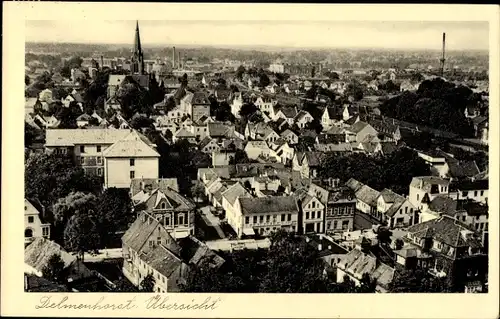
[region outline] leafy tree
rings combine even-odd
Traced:
[[[240,116],[241,116],[248,119],[251,116],[258,110],[257,106],[254,105],[256,104],[250,103],[244,103],[241,108],[239,112]]]
[[[24,131],[24,136],[25,144],[24,142],[25,147],[29,147],[34,141],[38,135],[38,133],[36,129],[31,126],[27,124],[25,124]]]
[[[64,245],[65,249],[71,252],[76,252],[82,261],[85,252],[95,252],[100,246],[100,236],[97,223],[97,219],[93,212],[93,211],[84,212],[80,211],[76,211],[74,215],[69,220],[64,231]]]
[[[152,273],[150,273],[141,281],[140,286],[140,291],[143,292],[154,292],[155,280],[155,279]]]
[[[389,245],[391,242],[391,238],[392,232],[386,227],[380,226],[377,232],[377,238],[378,242],[382,245]]]
[[[425,270],[421,269],[411,270],[404,270],[396,271],[393,279],[389,286],[389,292],[394,293],[430,293],[434,292],[437,293],[448,292],[449,290],[444,279],[435,277],[431,275]]]
[[[307,123],[306,125],[306,129],[310,129],[316,131],[314,132],[318,133],[318,134],[322,132],[323,128],[323,127],[319,118],[314,118],[313,121]]]
[[[25,75],[25,85],[28,86],[31,82],[31,81],[28,75]]]
[[[259,73],[259,86],[261,87],[265,87],[269,85],[270,84],[270,80],[268,75],[262,70],[260,70]]]
[[[108,188],[96,199],[96,211],[100,229],[101,229],[100,235],[103,240],[103,244],[107,245],[106,239],[111,237],[118,231],[123,231],[127,230],[129,226],[135,219],[135,214],[132,213],[133,204],[129,193],[126,189]]]
[[[348,96],[352,97],[354,100],[358,101],[362,99],[364,95],[364,89],[362,85],[360,83],[356,81],[352,81],[352,82],[348,84],[345,94]]]
[[[75,165],[71,157],[62,155],[40,153],[36,153],[29,157],[25,164],[25,196],[31,198],[37,198],[46,207],[51,207],[58,199],[66,196],[72,192],[99,192],[102,186],[102,182],[100,179],[85,175],[83,169]]]
[[[154,129],[154,124],[153,126],[154,120],[146,116],[138,115],[133,117],[132,118],[130,122],[131,127],[137,130],[144,128],[149,128]]]
[[[229,164],[231,165],[235,164],[239,164],[250,163],[250,161],[246,152],[242,150],[239,149],[235,151],[235,155],[234,158],[230,159]]]
[[[244,66],[242,65],[241,65],[237,68],[236,73],[236,78],[240,80],[242,80],[243,74],[244,74],[246,70]]]
[[[58,254],[53,254],[49,259],[46,265],[43,267],[42,272],[43,277],[47,279],[57,283],[61,283],[61,284],[66,282],[64,271],[65,266],[64,262]]]
[[[223,102],[219,104],[218,108],[215,111],[215,117],[217,121],[234,121],[234,117],[232,113],[231,112],[231,108],[229,104],[227,102],[223,101]]]
[[[66,61],[65,62],[65,66],[69,67],[71,69],[75,68],[79,69],[81,66],[83,62],[83,60],[82,58],[77,56],[74,56],[72,57]]]
[[[196,182],[191,188],[191,196],[197,201],[204,198],[205,194],[203,185],[199,182]]]
[[[299,140],[297,145],[298,149],[302,150],[303,151],[309,151],[309,149],[313,149],[315,144],[316,143],[314,138],[310,136],[301,136],[303,135],[299,136]]]

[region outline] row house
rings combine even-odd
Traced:
[[[277,101],[269,98],[267,97],[258,97],[254,103],[257,108],[263,113],[267,112],[271,118],[274,117],[274,108],[277,103]]]
[[[306,111],[302,110],[301,110],[294,119],[294,123],[301,129],[306,127],[308,123],[312,122],[314,119],[310,113]]]
[[[299,220],[300,224],[300,229],[303,234],[314,233],[324,233],[324,222],[325,206],[318,198],[307,193],[302,195],[298,195],[298,202],[300,210]]]
[[[381,191],[377,201],[377,210],[374,217],[378,218],[381,222],[391,228],[395,228],[406,227],[418,223],[418,210],[410,203],[409,199],[394,192],[388,189],[385,189]]]
[[[232,227],[240,238],[244,235],[249,235],[258,234],[262,236],[268,236],[273,232],[283,229],[286,231],[296,232],[298,229],[298,217],[300,209],[294,196],[271,196],[269,197],[245,198],[238,198],[235,204],[235,218],[232,219]]]
[[[239,198],[253,198],[252,194],[251,194],[241,183],[237,182],[229,187],[222,193],[222,207],[225,212],[225,216],[229,225],[234,226],[241,224],[241,218],[239,210],[238,212],[237,202]],[[236,231],[238,229],[233,227]]]
[[[186,283],[190,272],[196,267],[200,266],[200,260],[206,261],[210,267],[216,269],[224,263],[223,259],[212,251],[204,244],[192,236],[177,240],[172,237],[167,229],[153,216],[144,211],[137,218],[122,237],[122,249],[124,261],[122,271],[125,277],[134,285],[139,287],[143,279],[151,274],[155,280],[153,289],[156,293],[179,292],[182,285]]]
[[[489,179],[482,179],[480,180],[473,180],[453,182],[450,187],[456,190],[457,195],[456,198],[458,200],[464,200],[469,199],[478,202],[486,204],[488,203],[488,197]]]
[[[158,160],[160,156],[155,150],[155,146],[143,135],[135,130],[109,129],[51,129],[46,131],[46,150],[58,154],[70,154],[76,162],[80,164],[86,173],[104,177],[104,183],[105,187],[129,188],[131,180],[137,177],[152,178],[158,178]]]
[[[347,181],[346,185],[355,192],[356,202],[356,209],[364,213],[369,215],[376,216],[377,214],[377,200],[380,195],[380,192],[352,178]]]
[[[174,238],[182,238],[190,235],[194,235],[194,216],[196,207],[193,202],[181,195],[178,191],[177,181],[174,179],[146,179],[138,178],[131,181],[130,192],[135,212],[139,213],[144,211],[157,219]]]
[[[275,121],[281,119],[285,120],[288,125],[291,126],[295,123],[295,118],[297,117],[298,113],[297,108],[293,106],[285,106],[280,109],[274,112],[274,116],[271,118]]]
[[[321,119],[321,123],[323,127],[323,130],[326,131],[333,127],[340,126],[340,122],[342,119],[336,108],[332,107],[326,107],[322,115]]]

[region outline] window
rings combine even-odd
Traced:
[[[245,224],[249,224],[250,222],[250,218],[249,217],[245,217]]]
[[[259,222],[262,223],[263,223],[264,219],[264,216],[262,215],[260,216],[259,217]]]
[[[266,222],[269,223],[270,222],[270,218],[271,216],[270,215],[266,215]]]
[[[161,209],[166,209],[166,204],[167,203],[163,202],[161,204]]]
[[[48,237],[49,235],[49,229],[48,227],[44,227],[43,229],[42,227],[42,236],[44,237]]]
[[[338,207],[334,207],[334,214],[337,215],[339,211],[339,208]]]
[[[462,193],[462,197],[467,197],[468,193],[467,191],[463,191]]]
[[[130,159],[130,166],[135,166],[135,159]]]
[[[102,157],[97,157],[97,163],[98,165],[102,165]]]
[[[170,214],[167,214],[165,217],[165,225],[169,226],[171,223],[171,219]]]
[[[257,216],[253,216],[253,223],[256,224],[257,222]]]
[[[32,216],[28,216],[28,223],[33,223],[34,221],[34,217]]]
[[[405,207],[405,214],[409,213],[408,212],[408,207]]]
[[[33,237],[33,230],[29,228],[28,227],[25,231],[25,236],[26,238],[30,238]]]
[[[419,200],[419,194],[416,195],[417,201]]]
[[[474,197],[477,197],[477,191],[474,191]]]
[[[157,245],[160,245],[161,243],[161,237],[157,237]]]
[[[313,210],[311,213],[311,219],[315,219],[315,213]]]
[[[318,211],[318,215],[317,218],[320,219],[321,217],[321,211]]]
[[[277,215],[273,215],[273,223],[276,223],[277,219]]]
[[[85,151],[85,147],[84,146],[80,146],[80,153],[84,153]]]
[[[488,231],[488,222],[485,222],[485,225],[484,230],[487,231]]]
[[[102,176],[102,168],[97,168],[97,174],[98,176]]]
[[[149,241],[149,246],[150,248],[154,247],[154,241],[152,240]]]
[[[339,222],[335,220],[334,222],[333,220],[333,229],[337,229],[338,223]]]
[[[101,146],[97,146],[96,149],[97,147],[97,152],[101,152]]]
[[[315,202],[313,201],[311,205],[312,205],[312,208],[315,208]]]
[[[27,210],[27,206],[24,207],[25,211]]]
[[[182,214],[179,214],[178,219],[178,223],[182,225],[186,223],[185,222],[184,214],[180,213]]]
[[[281,214],[281,221],[285,221],[286,217],[286,215],[285,214]]]
[[[80,157],[80,163],[81,165],[85,164],[85,162],[84,157]]]
[[[292,214],[288,214],[288,221],[291,221],[292,217]]]
[[[480,196],[483,196],[484,195],[484,191],[482,189],[480,192]]]
[[[135,172],[134,171],[130,171],[130,179],[134,179],[135,177]]]

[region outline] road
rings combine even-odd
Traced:
[[[220,225],[220,220],[210,212],[210,210],[209,206],[208,206],[201,209],[202,214],[201,216],[206,224],[208,226],[209,226],[213,227],[216,231],[219,237],[222,239],[226,237],[225,234]]]
[[[101,249],[98,254],[94,254],[86,253],[84,255],[84,262],[101,262],[106,260],[123,258],[122,252],[122,248],[116,248],[112,249]],[[77,255],[74,253],[72,253],[72,255]]]

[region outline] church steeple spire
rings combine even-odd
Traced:
[[[135,35],[133,52],[132,61],[133,73],[137,73],[142,74],[144,73],[144,60],[143,55],[140,38],[139,25],[137,20],[136,23]]]

